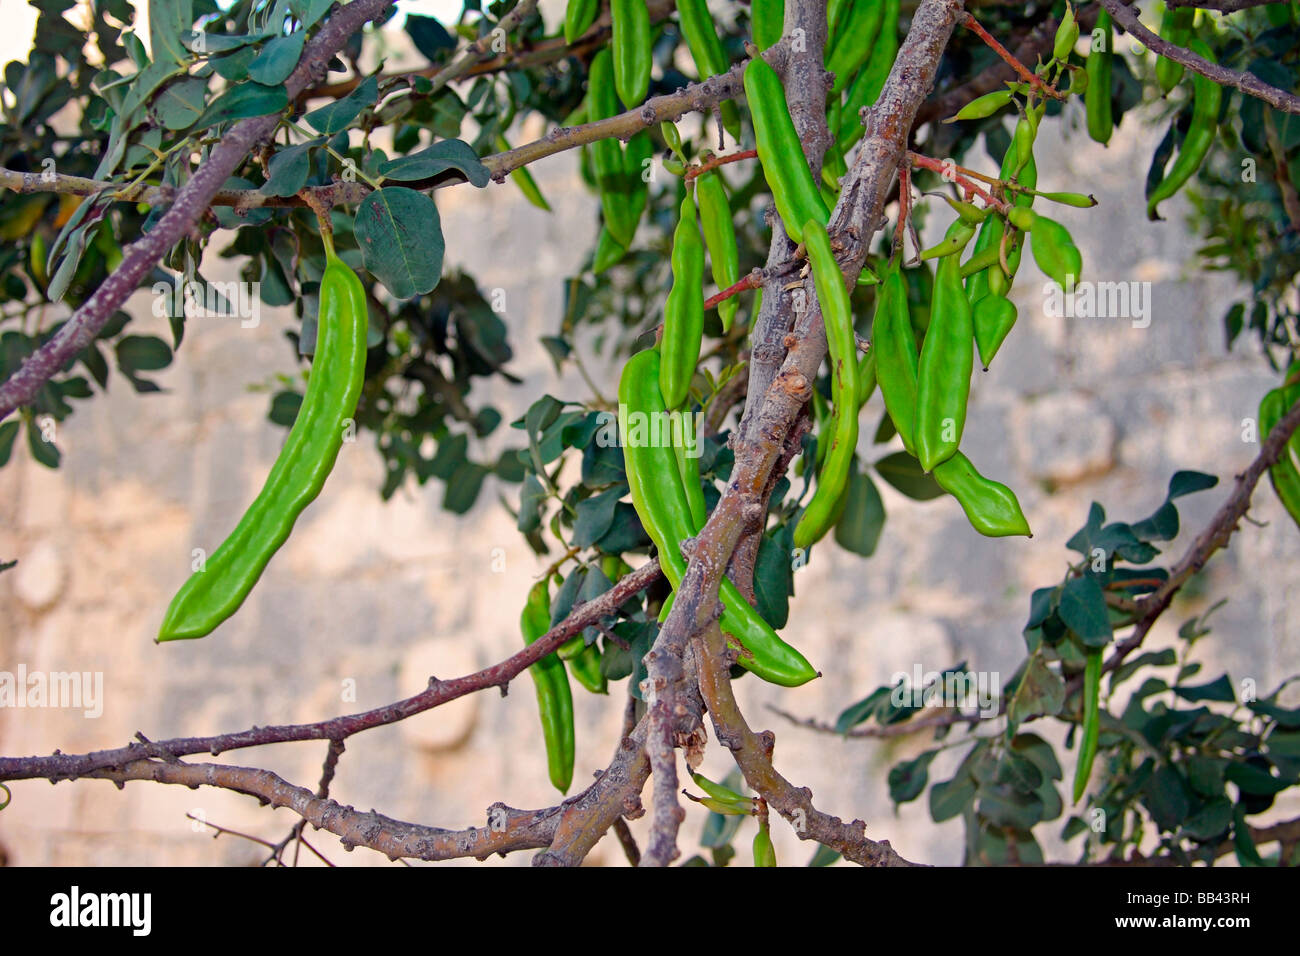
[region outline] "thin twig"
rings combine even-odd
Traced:
[[[1165,40],[1142,24],[1136,11],[1121,0],[1099,0],[1100,4],[1109,12],[1115,23],[1155,53],[1177,63],[1225,87],[1232,87],[1257,98],[1283,112],[1300,114],[1300,97],[1266,83],[1252,73],[1233,70],[1211,62],[1191,51]]]

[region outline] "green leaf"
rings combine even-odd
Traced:
[[[328,136],[332,136],[348,128],[356,117],[365,109],[374,105],[378,98],[378,86],[376,76],[367,76],[348,96],[335,102],[319,108],[306,114],[303,119],[319,132]]]
[[[867,720],[884,704],[889,704],[892,687],[885,686],[876,689],[867,697],[841,712],[836,720],[835,727],[836,732],[842,734]]]
[[[830,866],[842,858],[841,852],[832,849],[822,844],[818,844],[815,852],[812,858],[807,865],[811,868],[823,867]]]
[[[437,207],[430,197],[405,187],[387,187],[369,194],[359,206],[355,223],[355,234],[362,252],[365,268],[383,283],[396,298],[407,299],[430,292],[436,287],[441,277],[444,243]]]
[[[1184,822],[1181,829],[1183,833],[1195,840],[1200,841],[1218,840],[1225,835],[1232,821],[1233,813],[1233,804],[1224,797],[1218,797],[1210,802]]]
[[[249,45],[224,55],[212,58],[211,63],[215,72],[224,79],[232,83],[241,81],[246,79],[248,69],[257,54],[257,50]]]
[[[119,340],[115,347],[118,365],[125,374],[132,374],[139,371],[155,371],[168,367],[172,360],[172,351],[162,339],[151,336],[129,335]]]
[[[332,5],[333,0],[290,0],[290,7],[294,15],[301,23],[302,30],[309,29],[324,16]]]
[[[267,87],[252,83],[240,83],[222,94],[209,105],[192,127],[191,132],[201,131],[217,124],[277,113],[287,109],[290,104],[284,87]]]
[[[21,425],[16,419],[0,423],[0,468],[8,463]]]
[[[1102,589],[1095,577],[1087,574],[1066,581],[1057,610],[1061,620],[1079,639],[1086,648],[1103,648],[1112,639],[1112,629]]]
[[[264,195],[278,197],[290,197],[295,195],[306,185],[310,172],[310,149],[320,144],[320,139],[311,142],[299,144],[283,148],[274,153],[269,160],[267,181],[259,188]]]
[[[581,548],[588,548],[607,533],[613,522],[617,503],[627,490],[625,485],[617,485],[601,493],[579,502],[576,507],[572,544]]]
[[[1031,717],[1042,715],[1052,716],[1060,713],[1065,697],[1065,684],[1061,677],[1049,668],[1041,656],[1036,654],[1031,657],[1009,701],[1007,712],[1013,726],[1017,726]]]
[[[995,781],[1009,786],[1022,793],[1033,793],[1041,787],[1045,779],[1044,773],[1035,762],[1017,753],[1013,749],[1004,753],[997,766]]]
[[[1270,756],[1283,757],[1300,757],[1300,732],[1279,730],[1275,728],[1265,741]],[[0,436],[0,464],[3,464],[3,438]]]
[[[269,41],[261,50],[248,68],[248,77],[255,82],[269,86],[278,86],[286,81],[297,65],[304,46],[306,35],[305,30],[300,29],[287,36],[278,36]]]
[[[996,784],[981,786],[978,791],[978,814],[995,825],[1023,830],[1028,830],[1043,819],[1045,807],[1042,799],[1035,794],[1021,793],[1008,786]]]
[[[1288,729],[1300,729],[1300,707],[1294,708],[1286,708],[1277,704],[1275,697],[1264,700],[1247,702],[1246,706],[1255,713],[1263,715],[1275,721],[1278,725]]]
[[[48,442],[42,436],[40,426],[35,419],[29,419],[27,429],[28,447],[34,459],[39,463],[54,470],[59,467],[61,454],[56,446],[52,441]]]
[[[1011,746],[1014,751],[1034,763],[1047,778],[1058,781],[1063,779],[1063,772],[1052,746],[1040,736],[1032,733],[1022,733],[1013,738]]]
[[[966,773],[960,773],[951,780],[936,784],[930,789],[929,802],[931,818],[936,823],[943,822],[965,812],[973,803],[977,790],[976,782]]]
[[[1217,679],[1204,685],[1174,687],[1174,693],[1179,697],[1189,702],[1212,701],[1230,703],[1235,702],[1235,696],[1232,683],[1227,675],[1222,675]]]
[[[792,529],[787,525],[762,536],[754,567],[754,587],[757,611],[775,630],[784,627],[789,618],[789,598],[793,582],[793,572],[790,557],[792,542]]]
[[[1171,666],[1177,662],[1177,654],[1171,647],[1155,652],[1147,652],[1125,661],[1111,673],[1110,686],[1112,691],[1121,682],[1143,667],[1148,666]]]
[[[456,47],[456,40],[436,18],[411,13],[407,13],[404,27],[416,49],[431,62],[438,62],[443,59],[442,52]]]
[[[1188,470],[1183,470],[1175,473],[1170,479],[1167,499],[1170,500],[1200,491],[1215,487],[1218,483],[1218,477],[1211,475]]]
[[[931,475],[926,474],[922,469],[918,460],[905,452],[897,452],[877,461],[874,466],[878,474],[892,486],[907,497],[920,501],[930,500],[944,494],[943,490]]]
[[[1189,785],[1196,794],[1206,797],[1222,796],[1225,791],[1225,772],[1229,761],[1223,758],[1215,758],[1193,755],[1184,762],[1188,777]]]
[[[1233,762],[1225,768],[1225,779],[1237,785],[1243,793],[1262,795],[1273,795],[1279,793],[1293,785],[1295,781],[1280,777],[1275,777],[1266,770],[1249,763]]]
[[[584,567],[575,567],[564,580],[561,586],[552,600],[550,626],[554,627],[570,614],[577,601],[588,569]]]
[[[443,481],[449,481],[461,465],[468,460],[468,436],[462,432],[444,436],[438,443],[436,451],[432,459],[425,465],[421,480],[433,477]]]
[[[535,473],[530,472],[524,479],[520,494],[520,507],[517,520],[517,530],[525,534],[531,533],[540,527],[543,509],[547,499],[546,491]]]
[[[842,514],[835,527],[834,536],[837,543],[848,551],[867,557],[873,554],[877,546],[886,516],[883,504],[878,491],[868,474],[858,471],[855,461],[845,493],[848,497]]]
[[[171,61],[178,64],[184,63],[190,56],[183,42],[183,38],[190,34],[193,21],[192,5],[191,0],[149,0],[149,27],[151,56],[156,61]]]
[[[447,139],[419,152],[391,160],[381,165],[378,172],[385,178],[401,181],[415,181],[432,179],[450,169],[458,170],[473,186],[484,188],[490,180],[490,172],[480,161],[478,156],[468,144],[458,139]]]
[[[930,749],[911,760],[900,763],[891,768],[888,775],[888,782],[890,797],[896,805],[912,801],[923,792],[928,782],[928,767],[939,751]]]
[[[1266,865],[1259,853],[1245,818],[1245,814],[1242,807],[1238,806],[1234,809],[1233,818],[1233,836],[1234,848],[1238,861],[1241,866],[1257,867]]]
[[[1163,830],[1175,830],[1188,815],[1190,804],[1186,786],[1182,777],[1173,767],[1163,766],[1156,770],[1148,780],[1142,791],[1143,802],[1156,824]]]
[[[168,85],[157,95],[151,105],[151,111],[165,129],[175,131],[187,129],[202,115],[206,100],[207,80],[194,77],[187,77]]]
[[[443,503],[444,510],[457,514],[465,514],[470,510],[478,496],[483,480],[491,472],[488,468],[473,462],[467,461],[461,465],[447,482]]]
[[[279,391],[273,397],[268,412],[268,420],[277,425],[288,428],[294,424],[303,400],[303,394],[292,391]]]
[[[606,554],[619,554],[647,546],[651,543],[633,506],[625,502],[619,502],[615,510],[615,517],[610,529],[595,545]]]

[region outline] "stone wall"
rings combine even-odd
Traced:
[[[346,448],[329,483],[237,616],[205,641],[152,644],[163,608],[187,574],[189,550],[222,537],[261,483],[284,433],[265,419],[272,376],[295,372],[283,336],[294,324],[284,310],[266,312],[256,330],[221,321],[193,322],[174,366],[158,376],[164,395],[136,396],[119,377],[60,430],[64,468],[51,473],[20,450],[0,475],[0,557],[22,562],[0,577],[0,669],[102,671],[105,703],[98,719],[68,710],[0,710],[0,753],[76,752],[122,745],[138,730],[152,738],[205,734],[357,711],[499,660],[520,647],[516,618],[539,567],[499,503],[491,478],[474,512],[460,519],[440,510],[441,486],[405,487],[386,505],[377,496],[383,469],[369,436]],[[1043,313],[1042,278],[1028,261],[1016,288],[1022,319],[989,373],[977,373],[965,446],[982,471],[1015,487],[1035,530],[1032,540],[989,540],[974,534],[951,499],[915,504],[881,484],[889,519],[876,556],[867,561],[825,545],[799,576],[788,637],[826,673],[824,679],[790,692],[747,679],[736,685],[752,724],[778,731],[777,765],[833,813],[859,816],[910,859],[951,863],[960,860],[961,824],[933,826],[921,800],[893,815],[883,775],[892,761],[922,749],[924,739],[883,743],[842,739],[787,725],[768,705],[826,720],[898,671],[935,670],[959,661],[1007,677],[1023,651],[1019,634],[1032,589],[1058,581],[1069,558],[1063,544],[1096,499],[1117,519],[1135,520],[1153,511],[1173,470],[1193,467],[1228,479],[1256,454],[1240,430],[1273,378],[1249,342],[1227,354],[1219,321],[1233,292],[1224,280],[1194,271],[1182,202],[1168,203],[1168,224],[1146,223],[1141,188],[1156,132],[1130,117],[1107,151],[1052,123],[1040,162],[1045,190],[1088,186],[1102,202],[1096,211],[1061,210],[1083,249],[1088,279],[1151,282],[1153,317],[1146,329],[1122,319],[1054,319]],[[523,678],[507,697],[480,695],[350,740],[331,793],[342,802],[448,828],[483,822],[490,802],[526,807],[551,804],[530,683]],[[232,836],[217,840],[185,814],[273,840],[290,830],[294,818],[229,793],[134,784],[25,782],[0,818],[0,845],[10,861],[25,864],[251,864],[262,849]],[[576,373],[559,383],[537,339],[556,327],[563,277],[576,268],[595,233],[595,203],[579,187],[571,154],[540,162],[535,173],[556,212],[548,215],[525,204],[513,185],[439,192],[450,265],[466,266],[485,289],[504,288],[519,388],[494,382],[476,393],[514,415],[539,393],[585,395]],[[1170,644],[1177,624],[1221,595],[1232,599],[1215,617],[1216,638],[1198,647],[1209,671],[1256,678],[1263,689],[1300,670],[1296,576],[1280,573],[1300,556],[1300,537],[1268,490],[1257,496],[1254,517],[1205,574],[1205,587],[1179,601],[1151,639]],[[578,690],[578,785],[606,763],[615,745],[622,708],[621,694],[599,700]],[[326,747],[315,742],[237,753],[227,758],[314,787]],[[1169,551],[1178,554],[1228,492],[1229,481],[1183,502],[1184,532]],[[369,850],[347,855],[331,836],[308,836],[335,863],[388,865]],[[778,823],[774,833],[782,860],[801,861],[812,853]],[[140,295],[132,303],[139,331],[168,335]],[[590,862],[621,863],[620,849],[606,838]],[[683,831],[689,853],[703,817],[694,813]],[[714,746],[705,769],[725,773],[726,757]],[[214,255],[204,272],[226,279]]]

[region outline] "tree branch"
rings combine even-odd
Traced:
[[[792,825],[800,839],[815,841],[839,851],[849,860],[867,866],[909,866],[913,864],[899,856],[886,841],[874,842],[865,836],[865,822],[858,820],[848,823],[815,809],[810,789],[795,787],[776,770],[771,760],[775,737],[769,730],[757,735],[750,729],[741,714],[732,689],[729,673],[731,657],[719,628],[714,623],[697,640],[697,656],[701,676],[700,687],[718,740],[731,751],[747,782],[767,803]]]
[[[1247,512],[1255,488],[1269,467],[1277,461],[1292,434],[1300,428],[1300,400],[1278,422],[1262,444],[1260,452],[1243,473],[1237,476],[1235,489],[1173,568],[1157,590],[1135,602],[1136,620],[1130,625],[1135,627],[1133,634],[1117,644],[1112,654],[1103,664],[1103,672],[1111,672],[1120,666],[1128,655],[1142,644],[1157,620],[1171,604],[1173,598],[1192,576],[1201,570],[1212,555],[1226,546]],[[773,708],[776,713],[795,724],[822,733],[853,737],[890,738],[975,721],[955,708],[938,709],[917,719],[887,726],[854,728],[844,735],[831,725],[812,718],[800,718],[785,711]],[[1082,688],[1083,677],[1080,673],[1066,683],[1066,696]],[[1006,713],[1006,699],[1000,704],[999,715]],[[1026,722],[1039,719],[1031,716]]]
[[[431,679],[429,688],[417,695],[368,711],[309,724],[254,727],[245,731],[209,737],[179,738],[155,742],[144,741],[121,748],[78,755],[57,753],[39,757],[0,757],[0,780],[46,778],[50,780],[75,779],[150,758],[176,758],[203,752],[215,756],[231,750],[277,743],[313,740],[341,741],[363,731],[400,721],[474,692],[491,687],[506,688],[514,677],[604,616],[611,615],[632,596],[657,580],[661,572],[657,561],[651,561],[619,580],[600,597],[574,608],[569,615],[540,638],[506,660],[471,675],[447,681]]]
[[[1111,15],[1115,23],[1154,52],[1212,80],[1222,86],[1235,88],[1262,101],[1283,112],[1300,114],[1300,97],[1266,83],[1251,73],[1233,70],[1208,61],[1195,53],[1164,40],[1141,23],[1137,12],[1121,0],[1098,0]]]
[[[278,114],[241,120],[232,127],[176,196],[174,204],[150,231],[126,249],[121,263],[46,344],[33,353],[7,381],[0,385],[0,421],[35,397],[42,385],[70,363],[90,344],[109,318],[143,280],[156,262],[177,242],[185,236],[211,204],[212,199],[255,146],[271,135],[282,117]],[[355,0],[337,9],[306,46],[298,64],[284,85],[291,100],[312,82],[324,77],[329,62],[357,30],[383,13],[394,0]]]

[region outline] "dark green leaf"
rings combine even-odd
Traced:
[[[29,420],[27,429],[28,447],[34,459],[39,463],[49,468],[55,469],[59,467],[61,454],[53,441],[46,441],[42,434],[42,425],[35,420]]]
[[[1201,701],[1235,702],[1235,696],[1232,684],[1227,675],[1221,675],[1218,679],[1206,684],[1195,686],[1180,686],[1174,688],[1174,693],[1182,699],[1193,703]]]
[[[766,622],[776,629],[784,628],[789,616],[789,598],[793,583],[793,572],[790,557],[792,531],[787,525],[761,537],[754,570],[754,589],[757,609]]]
[[[1174,830],[1187,817],[1190,807],[1186,785],[1182,777],[1173,767],[1163,766],[1156,770],[1149,779],[1143,789],[1143,802],[1157,825],[1164,830]]]
[[[877,461],[874,466],[878,474],[892,486],[907,497],[921,501],[930,500],[945,494],[932,476],[924,473],[917,459],[905,452],[897,452]]]
[[[603,492],[577,503],[572,544],[581,548],[588,548],[605,535],[613,523],[617,503],[627,490],[624,485],[616,485]]]
[[[807,867],[813,868],[830,866],[842,858],[842,853],[819,843],[815,852]]]
[[[878,543],[886,516],[882,500],[876,487],[867,473],[859,472],[855,460],[846,493],[848,497],[843,513],[835,527],[834,535],[837,543],[848,551],[867,557],[873,554]]]
[[[277,113],[287,109],[289,104],[285,87],[267,87],[252,83],[240,83],[222,94],[207,107],[191,129],[192,133],[201,131],[218,124]]]
[[[386,187],[368,195],[359,206],[355,223],[355,233],[362,252],[366,269],[382,282],[396,298],[407,299],[430,292],[436,287],[441,277],[444,243],[437,207],[429,196],[404,187]]]
[[[306,35],[305,30],[300,29],[288,36],[277,36],[268,42],[249,66],[248,77],[254,81],[269,86],[277,86],[284,83],[297,65],[304,46]]]
[[[1065,685],[1060,676],[1049,668],[1039,655],[1034,655],[1030,659],[1022,677],[1012,694],[1007,713],[1015,726],[1034,716],[1059,714],[1064,703]]]
[[[200,78],[186,77],[166,86],[155,98],[151,105],[151,111],[165,129],[175,131],[187,129],[202,115],[206,99],[207,81]]]
[[[1068,580],[1063,589],[1057,611],[1062,622],[1087,648],[1100,648],[1109,643],[1112,636],[1112,629],[1102,589],[1094,576],[1085,574]]]
[[[1233,804],[1224,797],[1218,797],[1207,804],[1184,823],[1181,831],[1193,839],[1199,841],[1218,840],[1225,835],[1232,820]]]
[[[117,342],[115,348],[118,364],[124,373],[130,374],[141,371],[156,371],[168,367],[172,360],[172,351],[162,339],[151,336],[130,335],[124,337]]]
[[[1203,490],[1215,487],[1219,479],[1215,476],[1193,471],[1184,470],[1175,473],[1170,480],[1167,498],[1170,500]]]
[[[378,84],[374,75],[367,77],[346,97],[310,112],[303,117],[306,122],[319,132],[328,136],[332,136],[348,128],[356,117],[365,109],[374,105],[378,97]]]
[[[321,142],[317,140],[283,148],[274,153],[269,160],[267,181],[259,188],[264,195],[278,197],[290,197],[295,195],[306,185],[310,172],[310,149]]]
[[[892,691],[891,687],[886,686],[878,688],[865,698],[841,712],[836,719],[835,727],[836,733],[845,733],[852,728],[866,721],[884,704],[888,704]]]
[[[973,803],[976,792],[976,782],[966,773],[960,773],[949,781],[936,784],[931,788],[929,798],[930,815],[935,823],[943,822],[965,812]]]
[[[928,782],[928,767],[939,751],[930,749],[911,760],[898,764],[891,768],[888,774],[889,795],[896,805],[912,801],[923,792]]]
[[[292,426],[297,417],[303,398],[301,393],[290,391],[280,391],[274,395],[268,411],[268,419],[273,423],[287,428]]]
[[[381,165],[379,171],[384,178],[402,181],[414,181],[432,179],[450,169],[458,171],[470,182],[478,188],[485,187],[490,179],[490,174],[470,145],[458,139],[443,140],[424,150],[410,155],[396,158]]]
[[[1012,740],[1011,745],[1013,750],[1033,762],[1045,776],[1052,780],[1063,780],[1063,772],[1052,746],[1040,736],[1032,733],[1020,733]]]
[[[405,20],[405,29],[417,50],[431,62],[438,62],[445,58],[440,54],[455,47],[456,41],[440,22],[432,17],[408,13]]]
[[[0,468],[8,463],[21,425],[16,419],[0,423]]]
[[[1267,770],[1249,763],[1233,762],[1226,767],[1225,774],[1226,780],[1237,785],[1243,793],[1261,795],[1271,795],[1279,793],[1293,785],[1295,781],[1273,776]]]

